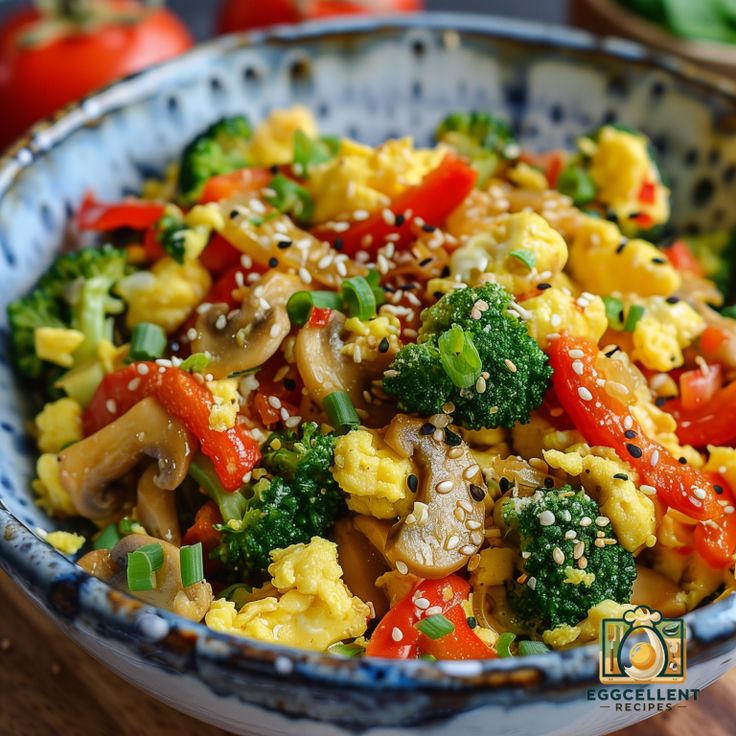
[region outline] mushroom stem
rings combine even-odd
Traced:
[[[179,546],[180,542],[180,529],[176,509],[175,496],[172,491],[163,489],[156,484],[157,466],[152,463],[139,478],[137,489],[137,517],[142,526],[153,536]]]

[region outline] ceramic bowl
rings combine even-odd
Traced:
[[[244,112],[257,121],[273,108],[300,103],[313,108],[323,129],[376,143],[390,136],[413,134],[420,144],[429,143],[435,122],[447,111],[486,107],[511,120],[525,145],[541,149],[571,145],[578,134],[601,123],[620,119],[651,134],[673,187],[675,226],[689,231],[736,224],[736,136],[736,92],[730,84],[699,75],[672,59],[662,59],[631,43],[596,39],[580,32],[485,17],[429,15],[382,20],[364,19],[312,25],[214,41],[177,60],[115,84],[38,127],[10,151],[0,166],[0,299],[3,304],[28,289],[62,246],[66,223],[88,187],[107,200],[137,190],[145,176],[161,171],[195,132],[222,114]],[[23,434],[29,414],[26,393],[11,375],[4,333],[0,355],[0,563],[77,642],[120,674],[166,702],[201,719],[239,733],[267,734],[487,734],[596,734],[608,732],[645,717],[647,712],[600,707],[586,695],[597,683],[598,645],[521,659],[431,663],[338,658],[232,638],[146,606],[92,578],[39,540],[32,530],[62,526],[35,507],[29,490],[35,454]],[[736,638],[735,598],[703,608],[689,616],[689,687],[701,688],[732,666]]]

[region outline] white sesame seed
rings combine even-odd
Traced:
[[[224,330],[227,325],[227,320],[226,315],[222,314],[218,316],[216,322],[215,320],[215,325],[216,329],[220,330]]]
[[[470,519],[472,520],[468,520],[466,524],[466,528],[472,531],[474,531],[480,529],[482,525],[479,521],[474,520]]]
[[[609,518],[601,515],[596,517],[595,522],[597,526],[607,526],[610,522]]]
[[[692,490],[693,490],[693,494],[697,498],[702,500],[706,498],[707,494],[705,490],[699,487],[695,486],[694,486]]]
[[[550,526],[555,523],[555,516],[553,512],[549,510],[543,510],[538,516],[539,521],[542,526]]]
[[[561,565],[565,562],[565,557],[563,551],[558,547],[554,547],[552,555],[554,560],[556,564]]]
[[[414,603],[416,607],[422,610],[425,610],[430,607],[430,601],[423,597],[418,597],[420,598],[415,599]]]
[[[568,351],[568,353],[569,357],[575,359],[580,359],[584,357],[584,354],[582,350],[576,349],[572,349]]]
[[[586,401],[592,401],[593,397],[590,391],[584,386],[579,386],[577,392],[580,398]]]
[[[481,375],[477,380],[475,384],[476,393],[481,394],[485,393],[487,386],[486,381]]]
[[[586,527],[591,525],[592,524],[592,520],[589,516],[585,516],[580,519],[579,525],[582,527]]]
[[[629,415],[628,415],[624,418],[623,423],[623,425],[626,430],[630,430],[632,428],[633,424],[633,418]]]
[[[392,637],[393,641],[398,642],[402,641],[404,637],[404,635],[402,631],[397,627],[393,627],[392,632]]]
[[[132,392],[137,390],[139,388],[141,381],[140,377],[136,377],[129,382],[127,386],[128,390]]]
[[[436,484],[435,489],[438,493],[442,494],[449,493],[453,488],[454,483],[450,480],[444,480]]]
[[[480,468],[477,464],[473,464],[465,469],[463,472],[463,478],[467,480],[471,480],[480,470]]]
[[[581,558],[584,552],[584,542],[581,540],[575,544],[573,552],[573,558],[577,560],[577,559]]]
[[[582,376],[584,371],[584,367],[582,361],[578,360],[574,360],[572,364],[572,369],[577,375]]]
[[[304,267],[299,268],[299,278],[306,284],[310,284],[312,281],[312,277],[308,270]]]
[[[397,560],[395,564],[396,569],[400,574],[405,575],[408,573],[409,569],[405,562],[401,561],[402,560]]]
[[[141,375],[143,376],[148,374],[150,369],[149,370],[149,366],[143,363],[139,363],[137,366],[137,372]]]
[[[518,369],[516,365],[509,359],[505,357],[504,362],[504,363],[507,369],[512,373],[516,373]]]
[[[382,212],[382,217],[385,223],[391,226],[395,225],[395,216],[393,212],[388,208],[384,208]]]
[[[278,409],[280,409],[282,405],[280,400],[278,397],[274,396],[269,396],[267,400],[269,405],[273,408]]]
[[[108,399],[105,404],[107,411],[112,414],[115,414],[117,410],[117,405],[115,400],[113,399]]]
[[[474,545],[466,545],[462,547],[459,550],[462,555],[470,557],[476,553],[477,549]]]
[[[646,495],[653,496],[657,494],[657,489],[653,486],[645,484],[640,486],[640,491]]]
[[[460,546],[460,538],[454,534],[446,539],[444,546],[446,550],[451,551],[455,549]]]
[[[528,586],[531,590],[535,590],[537,582],[537,581],[535,577],[529,577],[527,581],[526,581]]]
[[[656,467],[659,461],[660,455],[659,450],[655,449],[654,449],[650,457],[650,464],[652,467]]]
[[[439,606],[433,606],[426,610],[425,615],[426,616],[428,617],[436,615],[442,614],[442,607],[438,605]]]
[[[574,530],[569,530],[565,532],[564,538],[568,540],[574,539],[577,535],[577,532]]]

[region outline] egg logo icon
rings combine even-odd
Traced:
[[[684,622],[680,619],[667,619],[657,610],[641,606],[626,612],[621,619],[603,619],[601,631],[600,679],[603,684],[630,682],[641,684],[660,682],[681,682],[685,681],[686,655]]]

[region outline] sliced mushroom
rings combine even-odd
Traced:
[[[167,414],[154,397],[147,397],[117,419],[92,435],[68,447],[60,456],[60,479],[79,514],[91,519],[100,519],[109,516],[119,508],[123,499],[109,484],[132,470],[145,455],[157,460],[157,472],[152,481],[160,488],[171,491],[180,485],[186,476],[195,447],[189,432],[181,422]]]
[[[156,465],[150,465],[139,478],[137,489],[137,517],[142,526],[153,536],[179,546],[181,538],[174,493],[158,486],[155,480],[158,470]]]
[[[202,581],[186,587],[182,586],[178,547],[167,542],[144,534],[131,534],[122,538],[110,552],[115,571],[107,581],[116,587],[127,590],[127,570],[128,554],[148,544],[159,543],[163,549],[164,560],[160,569],[155,572],[156,586],[153,590],[135,592],[136,597],[148,603],[168,610],[194,621],[200,621],[207,611],[213,598],[212,589],[208,582]]]
[[[452,447],[434,438],[433,433],[423,434],[424,421],[399,414],[394,417],[386,432],[384,440],[396,452],[405,457],[412,457],[421,474],[413,512],[392,527],[385,548],[386,555],[399,572],[410,572],[423,578],[435,579],[443,577],[463,567],[472,555],[476,554],[484,539],[485,496],[487,492],[481,471],[465,443]]]
[[[388,404],[384,409],[375,404],[368,405],[364,397],[364,392],[371,380],[380,378],[394,357],[389,354],[379,354],[378,360],[356,362],[351,355],[342,353],[345,342],[343,338],[345,315],[334,310],[326,327],[305,326],[299,331],[295,346],[295,357],[298,370],[310,398],[321,406],[326,396],[336,391],[346,391],[368,426],[382,426],[391,416]]]
[[[106,549],[99,549],[90,551],[78,560],[77,564],[84,569],[87,573],[104,581],[109,581],[117,571],[117,568],[113,561],[110,551]]]
[[[224,303],[213,304],[198,317],[196,324],[197,337],[191,343],[193,352],[209,353],[211,358],[206,370],[218,379],[225,378],[230,374],[252,369],[264,364],[278,349],[292,327],[285,307],[289,297],[295,292],[306,288],[303,282],[295,276],[279,272],[270,272],[247,291],[240,308],[232,310]]]

